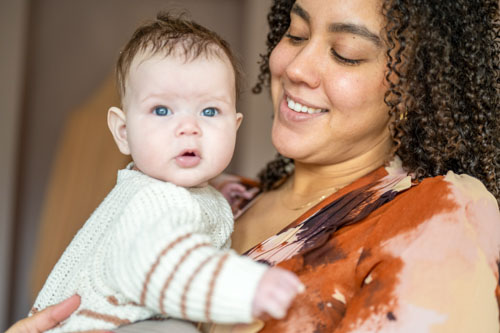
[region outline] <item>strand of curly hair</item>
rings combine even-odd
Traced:
[[[418,180],[443,174],[450,170],[456,173],[465,173],[480,179],[500,203],[500,115],[498,109],[500,78],[500,50],[498,0],[423,1],[419,0],[385,0],[382,7],[382,13],[386,18],[385,36],[388,45],[386,78],[390,86],[384,99],[393,120],[389,126],[394,144],[394,153],[400,157],[406,170],[415,175]],[[270,29],[267,39],[268,53],[261,55],[259,78],[253,92],[259,92],[271,82],[268,62],[270,54],[288,28],[290,21],[289,14],[295,0],[275,0],[268,15]],[[294,161],[278,155],[276,160],[270,163],[259,175],[263,188],[268,191],[278,181],[289,176],[292,168],[286,167]]]

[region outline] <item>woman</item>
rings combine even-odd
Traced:
[[[275,1],[270,14],[269,52],[262,63],[261,83],[270,79],[274,110],[272,141],[281,155],[294,160],[294,169],[290,160],[282,158],[270,164],[261,176],[263,187],[270,190],[258,196],[248,210],[237,221],[233,238],[233,247],[257,260],[262,260],[294,270],[307,286],[306,293],[299,295],[285,320],[266,320],[263,332],[351,332],[355,331],[442,332],[498,332],[500,291],[498,267],[500,247],[500,221],[497,202],[499,195],[498,45],[497,1],[428,1],[299,0],[295,1]],[[405,176],[407,171],[412,175],[411,184]],[[377,189],[363,187],[376,183]],[[391,168],[383,168],[391,160]]]
[[[298,296],[284,321],[264,320],[250,326],[231,327],[247,331],[278,332],[346,332],[375,331],[418,332],[499,332],[499,284],[500,220],[497,202],[500,195],[498,87],[499,77],[498,2],[485,0],[432,1],[410,0],[275,0],[269,16],[268,53],[263,56],[259,86],[270,82],[274,109],[272,136],[274,145],[281,155],[261,173],[261,193],[246,205],[235,226],[233,248],[255,259],[286,267],[297,273],[306,286],[306,292]],[[229,327],[209,327],[214,332],[223,331]]]

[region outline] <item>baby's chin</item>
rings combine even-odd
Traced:
[[[143,170],[139,170],[151,177],[162,181],[171,183],[178,186],[189,188],[195,188],[206,187],[212,179],[219,175],[223,171],[218,168],[199,168],[186,168],[182,169],[176,168],[151,168]]]
[[[157,179],[167,182],[173,183],[175,185],[188,188],[196,188],[207,187],[209,178],[197,179],[193,177],[181,177],[174,179],[173,179],[169,177],[157,177]]]
[[[195,185],[189,186],[177,185],[180,186],[191,188],[200,188],[208,186],[209,182],[208,184],[208,181],[205,181],[205,182]]]

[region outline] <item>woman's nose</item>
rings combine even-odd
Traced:
[[[179,122],[178,126],[176,130],[176,136],[195,135],[200,135],[201,133],[201,129],[195,116],[184,116],[179,121]]]
[[[298,51],[292,59],[286,68],[286,74],[290,81],[298,84],[302,83],[305,84],[311,88],[316,88],[320,85],[321,79],[321,54],[319,48],[313,44],[309,43]]]

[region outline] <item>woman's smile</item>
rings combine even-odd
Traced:
[[[286,96],[286,99],[288,107],[292,110],[299,112],[311,114],[316,114],[322,112],[326,112],[329,110],[325,109],[312,107],[308,107],[308,106],[297,101],[296,101],[289,96]]]
[[[294,97],[290,97],[288,94],[284,94],[281,102],[279,108],[279,116],[277,117],[282,117],[284,121],[289,122],[302,122],[311,120],[322,116],[329,111],[326,109],[312,106],[304,101]]]

